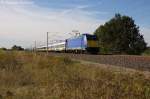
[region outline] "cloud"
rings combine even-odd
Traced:
[[[4,4],[11,5],[26,5],[33,4],[33,0],[0,0],[0,4],[6,5]]]
[[[68,33],[75,29],[80,31],[82,33],[91,33],[101,24],[105,22],[102,20],[97,20],[93,18],[90,14],[95,13],[93,12],[88,12],[81,9],[88,7],[84,6],[70,9],[61,9],[45,8],[38,6],[32,1],[32,3],[27,4],[28,0],[21,0],[22,1],[21,5],[19,4],[20,0],[15,0],[14,0],[15,4],[14,2],[13,4],[11,0],[7,0],[7,2],[7,3],[0,3],[0,46],[9,47],[13,45],[11,44],[19,44],[24,46],[25,47],[30,47],[36,39],[36,41],[45,42],[46,38],[46,33],[47,31],[51,32],[49,38],[52,39],[64,39],[69,37],[70,36]],[[24,5],[22,2],[26,2]],[[12,3],[8,3],[10,1]]]

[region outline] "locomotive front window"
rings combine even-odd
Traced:
[[[91,35],[87,35],[87,40],[97,40],[99,39],[95,36]]]

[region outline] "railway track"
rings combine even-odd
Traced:
[[[61,56],[68,57],[72,59],[82,60],[87,61],[98,63],[103,64],[113,65],[123,67],[136,69],[144,71],[150,71],[150,57],[148,56],[142,56],[126,55],[94,55],[82,54],[78,54],[62,53],[49,53],[49,55],[57,56]]]

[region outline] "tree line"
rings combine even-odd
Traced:
[[[25,49],[20,46],[15,45],[10,48],[12,49],[3,48],[5,47],[1,48],[0,49],[1,50],[6,50],[4,51],[8,50],[19,51],[23,51]]]

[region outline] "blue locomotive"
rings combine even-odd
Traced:
[[[70,52],[83,53],[94,53],[92,54],[96,53],[94,54],[98,53],[99,50],[98,39],[96,36],[96,35],[87,34],[83,34],[77,37],[71,38],[66,40],[66,43],[65,48],[66,52]]]

